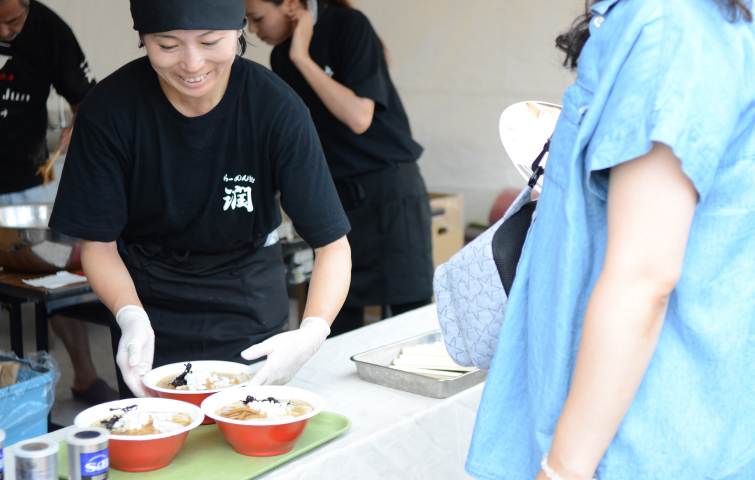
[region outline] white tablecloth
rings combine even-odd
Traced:
[[[352,421],[351,428],[336,439],[258,478],[281,480],[330,478],[389,479],[470,479],[463,469],[483,388],[481,384],[447,399],[439,400],[372,384],[360,380],[350,356],[439,328],[435,306],[431,305],[326,341],[321,349],[302,369],[290,385],[316,392],[327,401],[326,410],[344,415]],[[46,435],[51,440],[63,440],[65,433],[65,429]],[[10,455],[6,450],[6,470],[11,470]],[[5,478],[13,479],[12,473]]]

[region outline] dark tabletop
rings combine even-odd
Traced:
[[[2,270],[0,273],[0,296],[6,296],[20,298],[35,301],[49,301],[90,292],[93,290],[87,281],[54,289],[38,288],[23,283],[23,279],[27,280],[34,279],[50,275],[50,273],[19,273]]]

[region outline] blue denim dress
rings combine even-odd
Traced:
[[[714,0],[606,0],[594,5],[589,38],[581,55],[576,83],[568,88],[563,99],[564,108],[553,137],[537,213],[522,255],[478,415],[466,470],[479,479],[535,479],[543,452],[547,452],[571,383],[587,303],[602,268],[607,242],[607,193],[609,168],[648,153],[654,140],[671,146],[698,192],[699,201],[691,229],[681,279],[672,294],[659,343],[637,395],[597,471],[599,480],[698,479],[755,479],[755,26],[743,21],[729,23]]]

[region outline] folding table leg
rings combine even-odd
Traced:
[[[47,306],[45,302],[35,302],[36,337],[36,341],[37,351],[47,351],[49,354],[48,318]],[[59,430],[63,427],[52,422],[51,411],[48,415],[48,432]]]
[[[36,341],[37,351],[49,351],[48,322],[48,317],[47,306],[45,302],[35,302],[36,333]]]
[[[22,325],[21,302],[17,300],[12,299],[9,306],[10,324],[11,350],[15,353],[18,358],[23,358],[23,338]]]

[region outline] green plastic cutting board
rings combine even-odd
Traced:
[[[167,467],[150,472],[134,473],[124,472],[113,469],[109,469],[109,478],[113,480],[123,479],[166,480],[183,480],[197,478],[205,479],[246,480],[256,477],[278,466],[333,439],[349,429],[351,423],[349,419],[341,415],[324,411],[311,418],[304,432],[292,450],[282,455],[271,457],[253,457],[240,454],[234,451],[225,439],[216,424],[200,426],[190,432],[183,446],[172,462]],[[59,474],[61,479],[68,479],[68,463],[66,442],[61,442],[58,456]]]

